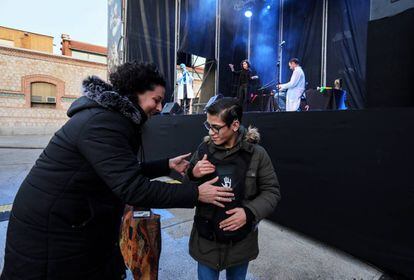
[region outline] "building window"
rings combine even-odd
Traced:
[[[56,97],[57,89],[56,85],[50,83],[42,82],[35,82],[31,83],[31,107],[55,108],[56,108]]]
[[[72,57],[78,59],[86,60],[88,61],[106,64],[107,62],[107,57],[103,55],[94,54],[86,52],[83,52],[72,50]]]
[[[4,39],[0,39],[0,46],[10,47],[14,47],[15,45],[14,46],[14,41]]]

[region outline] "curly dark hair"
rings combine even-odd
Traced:
[[[121,95],[126,96],[134,103],[136,103],[137,99],[136,93],[141,94],[148,90],[153,90],[158,85],[165,87],[166,86],[166,82],[163,76],[159,71],[156,65],[152,63],[149,63],[133,61],[131,62],[127,62],[123,64],[118,66],[114,72],[110,74],[109,80],[116,91]]]

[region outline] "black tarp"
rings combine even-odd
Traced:
[[[259,82],[263,85],[271,84],[274,86],[276,75],[277,56],[278,48],[278,10],[279,6],[275,4],[270,5],[270,2],[265,1],[257,4],[253,10],[251,33],[251,55],[250,60],[255,72],[259,77]],[[269,10],[267,7],[269,4]]]
[[[297,0],[293,1],[285,1],[283,12],[283,39],[286,43],[283,47],[283,56],[281,68],[282,74],[282,78],[281,83],[289,82],[292,72],[289,68],[288,63],[289,59],[295,57],[299,59],[304,70],[307,83],[307,88],[315,88],[320,85],[321,75],[321,57],[322,35],[322,0],[316,0],[304,1]]]
[[[414,66],[414,7],[404,12],[389,18],[385,18],[369,22],[367,64],[367,90],[368,94],[367,99],[369,107],[401,107],[414,106]]]
[[[156,64],[164,75],[167,81],[166,94],[165,100],[169,100],[170,96],[172,95],[173,89],[175,70],[174,54],[175,18],[175,0],[160,1],[131,0],[127,2],[126,44],[127,57],[126,60],[130,61],[134,60],[151,62]]]
[[[414,278],[414,225],[411,220],[414,209],[414,191],[412,179],[414,133],[412,129],[412,120],[414,116],[414,108],[397,110],[374,110],[288,113],[246,113],[242,123],[258,126],[262,136],[262,144],[267,150],[273,162],[281,184],[282,200],[275,213],[271,218],[283,224],[334,246],[383,269]],[[151,119],[145,127],[143,141],[147,159],[158,159],[194,151],[207,133],[202,123],[205,119],[204,114],[194,116],[162,116]]]
[[[215,40],[216,18],[216,0],[205,0],[203,1],[181,0],[180,21],[180,42],[179,51],[200,56],[203,57],[213,59],[215,58]]]
[[[220,16],[221,20],[220,29],[220,45],[219,86],[219,92],[226,96],[230,96],[235,93],[234,89],[235,81],[234,77],[230,69],[228,64],[234,64],[237,71],[240,67],[240,63],[242,60],[247,58],[247,45],[248,25],[248,21],[244,14],[243,10],[239,10],[235,9],[234,4],[235,1],[221,1],[221,11]]]
[[[333,86],[335,79],[342,78],[344,87],[348,94],[348,98],[347,102],[350,108],[364,108],[366,105],[366,62],[367,40],[367,33],[370,10],[370,0],[342,0],[340,1],[329,1],[328,10],[328,31],[327,60],[327,85]]]

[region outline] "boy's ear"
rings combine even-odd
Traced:
[[[240,127],[240,123],[239,120],[235,120],[232,124],[232,129],[234,132],[238,131]]]

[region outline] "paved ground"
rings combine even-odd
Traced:
[[[264,220],[260,225],[260,254],[257,260],[250,263],[248,274],[248,279],[298,279],[302,280],[311,279],[380,279],[381,271],[346,254],[279,225]],[[40,148],[46,145],[50,136],[35,137],[31,136],[20,136],[18,137],[0,137],[0,272],[3,267],[4,247],[7,225],[7,215],[16,192],[20,184],[41,152]],[[192,224],[193,210],[176,209],[168,210],[154,210],[162,215],[162,249],[159,279],[196,279],[196,263],[188,254],[188,239]],[[223,274],[220,279],[224,279]]]
[[[29,149],[42,149],[46,146],[50,139],[52,135],[19,135],[17,136],[0,136],[0,148],[11,148],[16,149],[14,148]]]

